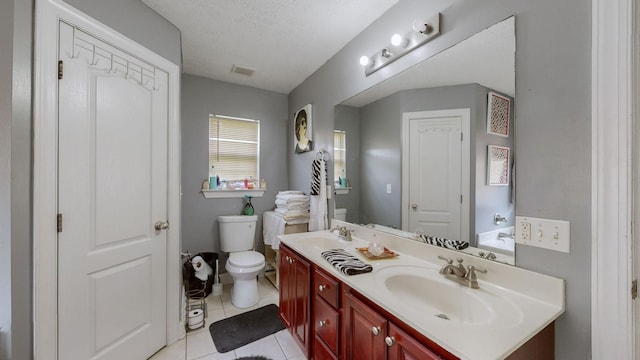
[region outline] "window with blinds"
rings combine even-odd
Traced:
[[[260,122],[256,120],[225,117],[218,115],[210,115],[209,122],[209,170],[213,164],[215,167],[216,174],[221,181],[234,181],[248,179],[259,179]]]
[[[346,178],[346,132],[339,130],[334,130],[334,181],[338,182],[340,178]]]

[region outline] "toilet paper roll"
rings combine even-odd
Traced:
[[[194,329],[199,327],[202,326],[204,319],[204,313],[202,309],[197,309],[189,311],[187,318],[188,316],[188,325],[189,329]]]
[[[213,274],[213,269],[204,260],[201,256],[195,256],[191,261],[193,267],[195,271],[195,276],[202,281],[207,281],[208,277]]]
[[[198,271],[202,269],[205,263],[205,262],[201,256],[196,256],[192,258],[191,262],[193,267],[195,271]]]

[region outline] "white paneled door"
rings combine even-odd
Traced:
[[[466,171],[469,163],[468,127],[469,122],[468,109],[404,113],[405,129],[408,133],[404,136],[408,143],[405,147],[405,162],[408,166],[408,187],[405,207],[408,207],[408,231],[420,231],[426,234],[457,240],[468,240],[468,217],[466,211],[468,200],[468,184]]]
[[[59,22],[59,58],[60,62],[58,143],[59,175],[58,202],[62,221],[58,236],[58,359],[145,359],[166,344],[167,323],[166,318],[166,257],[167,233],[163,228],[167,218],[167,172],[168,74],[147,63],[68,24]]]

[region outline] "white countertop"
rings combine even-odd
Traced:
[[[564,311],[564,280],[442,248],[424,244],[351,224],[339,222],[353,230],[353,241],[349,242],[338,239],[337,235],[329,231],[313,232],[278,236],[282,242],[407,324],[438,344],[451,353],[463,359],[484,360],[503,359],[521,346],[561,315]],[[482,319],[491,317],[491,321],[458,322],[444,320],[417,306],[408,306],[407,302],[390,292],[380,280],[383,273],[409,271],[435,274],[445,262],[437,259],[438,254],[451,259],[462,258],[465,264],[487,269],[487,274],[477,273],[480,289],[470,289],[446,279],[466,300],[494,304],[497,311],[490,310],[488,314],[479,314]],[[360,259],[372,265],[373,269],[370,273],[348,276],[339,271],[322,257],[320,253],[331,248],[343,248]],[[357,251],[356,247],[365,247],[374,236],[388,248],[400,255],[395,259],[369,260]]]

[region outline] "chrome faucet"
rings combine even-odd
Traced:
[[[495,213],[494,215],[494,219],[493,219],[495,224],[498,225],[504,222],[507,222],[508,220],[507,218],[502,216],[498,213]]]
[[[479,289],[479,285],[477,279],[476,271],[486,274],[488,270],[475,268],[474,266],[470,265],[465,269],[462,258],[457,258],[458,265],[453,265],[453,260],[440,256],[437,257],[448,262],[440,270],[440,274],[444,275],[444,277],[460,284],[475,289]]]
[[[500,232],[499,231],[498,236],[499,239],[504,238],[515,239],[515,234],[511,233],[506,233]]]
[[[477,254],[482,258],[484,258],[490,260],[494,260],[496,259],[496,255],[492,252],[485,253],[482,251],[481,251]]]
[[[331,230],[332,231],[338,230],[339,234],[337,235],[344,240],[348,241],[352,241],[352,237],[351,234],[353,230],[349,230],[346,226],[338,226]]]

